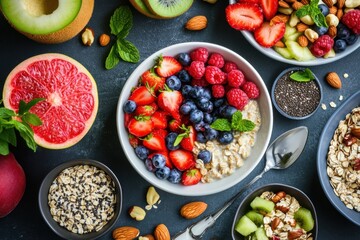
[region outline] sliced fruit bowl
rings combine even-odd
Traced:
[[[119,98],[117,109],[117,129],[121,145],[130,163],[141,176],[153,185],[163,190],[174,194],[190,196],[198,196],[216,193],[229,188],[244,179],[256,166],[260,161],[268,144],[271,135],[273,123],[271,101],[266,86],[257,71],[244,59],[233,51],[218,45],[204,42],[190,42],[173,45],[157,51],[141,63],[130,76],[123,88]],[[227,147],[233,151],[238,151],[237,155],[243,152],[246,144],[240,145],[233,141],[234,136],[246,136],[247,132],[237,134],[233,131],[214,130],[212,123],[216,121],[214,117],[222,118],[214,114],[225,108],[229,110],[230,117],[236,115],[241,124],[250,123],[256,131],[254,144],[249,149],[249,154],[242,159],[238,159],[239,166],[226,170],[216,178],[207,177],[215,158],[219,167],[222,158],[227,159],[217,147],[223,147],[230,143],[234,144]],[[188,113],[186,108],[191,100],[184,90],[188,87],[192,88],[192,94],[197,95],[196,107]],[[231,84],[236,84],[227,76],[236,73],[242,76],[243,86],[232,87]],[[237,67],[232,74],[224,73],[226,67],[215,67],[218,58],[223,58],[222,65]],[[251,122],[250,106],[257,106],[257,121]],[[202,64],[199,59],[203,56],[198,49],[206,49],[208,55]],[[180,75],[182,71],[191,76],[187,83]],[[218,76],[211,79],[219,84],[210,84],[205,76]],[[212,121],[207,122],[204,116],[212,112]],[[225,96],[225,92],[238,100],[231,103],[231,99]],[[256,99],[250,99],[244,91],[251,92]],[[215,101],[221,98],[223,102],[219,105],[215,105]],[[202,69],[206,72],[201,74],[195,69]],[[214,93],[212,88],[220,88],[218,92]],[[209,149],[209,145],[214,146],[213,152]],[[196,56],[190,53],[199,52]],[[205,109],[207,105],[211,105],[209,109]],[[191,101],[196,101],[193,95]],[[229,165],[231,161],[223,163]],[[154,92],[149,95],[149,90]],[[155,82],[157,90],[154,90]],[[197,64],[203,65],[198,68]],[[197,119],[200,115],[201,120]]]
[[[316,210],[313,204],[306,194],[299,189],[288,185],[277,183],[270,183],[254,190],[246,196],[239,206],[235,215],[232,227],[232,236],[234,240],[249,239],[253,239],[252,237],[256,237],[255,239],[317,239],[318,226]]]

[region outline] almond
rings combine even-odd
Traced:
[[[285,8],[290,8],[290,6],[287,2],[280,0],[278,3],[279,6]]]
[[[345,3],[345,0],[337,0],[337,3],[336,4],[338,8],[339,9],[343,8]]]
[[[344,14],[342,9],[339,8],[336,13],[336,16],[340,21],[343,15]]]
[[[271,229],[274,230],[276,229],[280,222],[280,219],[277,217],[276,217],[272,220],[271,225]]]
[[[292,7],[294,10],[298,10],[302,7],[305,6],[300,2],[295,1],[292,5]]]
[[[354,126],[356,127],[351,128],[351,134],[355,137],[359,139],[360,139],[360,127]]]
[[[192,18],[188,20],[189,21],[185,24],[185,28],[192,31],[198,31],[203,29],[207,27],[207,18],[204,16],[199,15],[199,16],[192,17]]]
[[[326,76],[326,80],[330,86],[334,87],[332,88],[340,89],[342,84],[341,80],[337,73],[335,72],[329,72]]]
[[[101,34],[98,40],[101,47],[102,46],[106,46],[110,43],[110,39],[111,40],[109,35],[105,34]]]
[[[297,31],[299,32],[303,32],[310,27],[308,25],[301,22],[297,24],[296,27]]]
[[[286,193],[283,191],[281,191],[277,193],[273,196],[272,195],[271,201],[275,203],[279,202],[280,200],[286,196]]]
[[[116,240],[131,240],[139,236],[140,232],[137,228],[129,226],[122,226],[124,227],[119,227],[113,230],[112,235],[113,239]]]
[[[276,205],[275,209],[276,207],[276,210],[280,210],[281,212],[286,213],[290,210],[289,207],[284,206],[280,205]]]
[[[335,6],[331,6],[333,7],[329,8],[329,14],[334,14],[334,16],[337,12],[337,7]]]
[[[274,46],[277,47],[284,48],[285,46],[285,45],[281,40],[277,42],[276,42]]]
[[[200,202],[200,201],[198,202],[191,202],[186,204],[181,207],[180,211],[180,215],[187,219],[191,219],[195,218],[199,216],[206,210],[207,206],[208,205],[204,202]]]
[[[305,5],[308,5],[310,2],[310,0],[301,0],[300,2]]]
[[[308,40],[306,36],[302,35],[300,36],[299,36],[297,40],[298,44],[302,47],[304,47],[308,46]]]
[[[170,234],[168,229],[164,224],[160,224],[157,226],[156,227],[154,231],[154,235],[156,240],[170,240]]]
[[[302,234],[303,236],[303,230],[301,229],[296,229],[298,230],[289,231],[288,234],[288,239],[291,240],[299,238]]]
[[[277,14],[279,15],[275,15],[270,21],[270,25],[273,25],[277,23],[281,23],[280,22],[284,23],[288,22],[288,21],[290,17],[288,15],[282,14]]]
[[[330,26],[329,26],[328,30],[328,34],[331,38],[335,38],[337,35],[337,27],[336,27],[332,25]]]
[[[322,0],[330,9],[333,5],[333,1],[331,0]]]

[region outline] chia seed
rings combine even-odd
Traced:
[[[277,83],[274,90],[274,94],[275,100],[280,109],[286,113],[291,116],[298,117],[303,117],[308,115],[312,113],[316,109],[319,104],[321,97],[320,93],[320,89],[316,81],[314,80],[307,82],[298,82],[290,79],[290,75],[296,71],[289,71],[280,78]]]

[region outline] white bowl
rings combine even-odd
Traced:
[[[352,45],[348,46],[345,51],[344,51],[340,53],[336,53],[335,57],[327,58],[317,58],[313,60],[307,61],[298,61],[294,59],[287,59],[283,57],[274,50],[275,49],[270,48],[266,48],[259,45],[254,38],[253,33],[249,31],[241,31],[241,32],[247,41],[258,50],[265,55],[275,60],[289,64],[293,65],[302,66],[314,66],[326,64],[331,63],[343,58],[353,52],[358,48],[360,47],[360,38]]]
[[[121,145],[128,160],[138,173],[146,180],[154,186],[170,193],[185,196],[202,196],[217,193],[225,190],[235,185],[245,178],[257,165],[263,157],[271,136],[273,124],[273,115],[271,101],[267,88],[258,72],[243,58],[234,52],[224,47],[214,44],[202,42],[187,42],[173,45],[160,50],[151,55],[140,64],[129,77],[122,90],[118,101],[116,118],[117,122],[117,129]],[[124,126],[124,120],[123,105],[128,98],[132,87],[136,86],[142,73],[151,68],[154,64],[154,60],[161,54],[164,56],[175,56],[182,52],[188,52],[199,47],[205,47],[211,52],[217,52],[223,55],[226,60],[235,62],[247,78],[257,84],[261,92],[258,101],[260,109],[262,124],[257,135],[256,143],[252,150],[251,155],[244,161],[244,165],[238,169],[231,175],[210,183],[201,183],[190,186],[184,186],[180,184],[173,184],[166,180],[161,180],[156,177],[154,173],[148,171],[145,166],[144,162],[137,157],[128,140],[128,133]]]

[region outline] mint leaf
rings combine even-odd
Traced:
[[[140,55],[138,49],[130,42],[124,39],[118,39],[117,42],[117,47],[119,55],[121,59],[127,62],[135,63],[139,61],[140,57]]]
[[[324,15],[320,12],[320,9],[319,11],[312,14],[311,16],[315,24],[320,27],[326,27],[328,26]]]
[[[6,118],[10,118],[16,115],[14,111],[3,107],[1,108],[0,109],[0,120],[2,117],[2,119]]]
[[[107,57],[105,63],[105,68],[109,70],[116,66],[119,63],[120,59],[120,58],[117,53],[117,45],[113,45],[108,56]]]
[[[242,115],[241,111],[237,110],[232,116],[231,122],[232,126],[233,124],[236,125],[242,120]]]
[[[227,119],[223,118],[219,118],[215,120],[210,126],[212,128],[219,131],[231,131],[231,124]]]
[[[176,138],[173,144],[173,146],[178,146],[183,139],[185,136],[186,138],[186,133],[181,133],[183,134],[179,134]]]
[[[251,121],[246,119],[241,120],[236,126],[236,129],[233,130],[237,130],[241,132],[245,132],[253,130],[255,128],[255,124]]]
[[[4,155],[5,156],[9,154],[9,149],[8,142],[5,141],[0,139],[0,155]]]
[[[20,135],[25,141],[28,147],[34,151],[36,151],[36,144],[33,137],[33,130],[27,125],[21,122],[20,122],[13,120],[14,127],[17,129]]]
[[[16,136],[14,128],[7,128],[3,129],[0,133],[0,140],[3,141],[4,141],[16,147],[17,143],[16,140]]]
[[[318,7],[319,0],[311,0],[310,4],[306,5],[305,5],[296,11],[296,16],[299,18],[301,18],[307,15],[309,15],[317,26],[320,27],[327,27],[327,22],[326,24],[325,16],[323,15]]]
[[[110,20],[110,24],[111,34],[116,35],[120,38],[125,38],[128,34],[133,24],[133,18],[132,13],[129,7],[127,6],[121,6],[115,10]]]
[[[307,15],[310,15],[310,5],[304,5],[304,6],[297,10],[296,12],[296,16],[299,18],[301,18]]]
[[[31,100],[27,103],[26,103],[22,100],[20,100],[18,114],[21,115],[22,115],[27,112],[35,105],[39,102],[45,100],[44,98],[35,98]]]
[[[25,113],[21,119],[25,122],[30,125],[36,126],[40,126],[42,123],[41,119],[35,114],[33,114],[28,112],[26,113]]]
[[[298,82],[308,82],[314,79],[315,78],[310,69],[307,68],[303,70],[305,71],[297,71],[293,73],[290,75],[290,79],[291,79]]]

